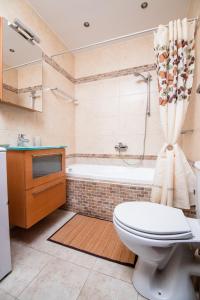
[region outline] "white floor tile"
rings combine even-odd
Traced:
[[[98,273],[93,271],[94,272],[91,272],[89,277],[86,282],[77,300],[132,300],[137,300],[137,293],[133,286],[133,285],[106,275]]]
[[[18,298],[21,300],[42,300],[46,299],[51,300],[70,300],[77,299],[81,289],[86,281],[89,274],[89,270],[59,259],[54,259],[54,261],[48,264],[40,273],[37,277],[23,292]]]
[[[59,209],[53,213],[48,216],[44,219],[29,229],[14,228],[11,233],[11,236],[12,240],[23,243],[30,245],[28,246],[32,246],[34,245],[38,242],[43,241],[47,239],[57,230],[65,223],[74,215],[74,213]]]
[[[49,255],[36,250],[18,243],[12,243],[11,252],[12,259],[12,263],[14,266],[18,264],[23,264],[30,267],[34,267],[34,269],[38,269],[39,272],[51,259],[52,261],[52,256]]]
[[[11,237],[11,245],[13,265],[13,272],[0,283],[0,300],[13,300],[17,298],[19,300],[42,300],[46,299],[51,300],[70,300],[77,299],[82,300],[86,299],[91,300],[145,300],[142,296],[138,295],[131,282],[133,268],[128,267],[114,263],[54,243],[47,240],[50,236],[72,217],[74,213],[62,210],[58,210],[28,230],[16,228],[12,231]]]
[[[70,248],[61,245],[57,245],[57,251],[55,255],[60,258],[84,267],[87,268],[91,269],[94,265],[96,261],[96,257]]]
[[[35,270],[34,266],[32,267],[21,264],[18,264],[13,266],[13,271],[1,282],[0,283],[0,288],[12,295],[12,296],[17,297],[27,286],[39,273],[39,270],[36,268]]]
[[[7,293],[0,289],[0,300],[13,300],[16,299]]]
[[[98,272],[111,276],[117,279],[123,280],[128,282],[131,283],[133,272],[134,269],[131,267],[129,267],[115,263],[108,261],[103,259],[97,258],[94,266],[93,269]]]

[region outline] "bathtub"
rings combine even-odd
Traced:
[[[154,168],[139,167],[129,166],[98,165],[92,164],[93,165],[87,164],[71,164],[67,169],[67,176],[72,177],[78,178],[82,178],[96,180],[108,181],[124,183],[138,184],[140,185],[144,184],[145,185],[152,185],[155,171]]]

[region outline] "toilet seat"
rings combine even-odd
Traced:
[[[114,216],[113,220],[115,224],[116,225],[120,227],[127,232],[135,235],[141,237],[148,239],[161,240],[181,240],[185,240],[190,239],[192,238],[192,234],[191,232],[187,233],[184,233],[172,235],[165,235],[161,234],[161,235],[152,234],[148,234],[144,232],[138,231],[125,226]]]
[[[117,206],[114,211],[114,222],[124,230],[125,230],[132,234],[149,239],[166,240],[179,240],[190,239],[193,237],[191,229],[188,223],[186,218],[183,213],[182,210],[154,203],[148,202],[142,202],[135,201],[129,202],[122,203]]]

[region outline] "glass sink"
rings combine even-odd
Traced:
[[[66,145],[62,145],[60,146],[8,146],[6,149],[9,151],[26,151],[24,150],[28,151],[29,149],[29,151],[34,150],[52,149],[60,149],[68,147]]]

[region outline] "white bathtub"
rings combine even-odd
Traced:
[[[154,173],[154,168],[134,167],[126,166],[128,167],[120,166],[105,165],[75,164],[71,164],[67,169],[67,175],[71,177],[86,178],[96,180],[94,179],[108,181],[139,184],[151,185],[153,181]]]

